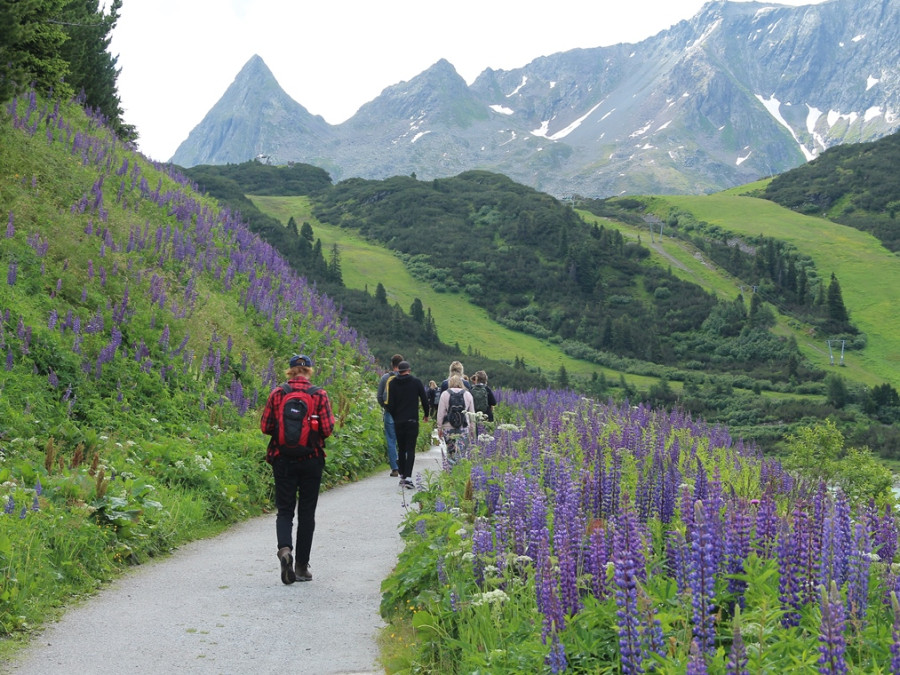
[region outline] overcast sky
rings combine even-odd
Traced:
[[[387,87],[411,79],[444,57],[470,85],[485,68],[508,69],[524,66],[537,57],[571,49],[638,42],[695,15],[705,3],[701,0],[556,0],[539,4],[520,0],[452,0],[443,3],[402,0],[124,0],[110,49],[121,69],[118,86],[127,122],[137,126],[141,151],[155,160],[166,161],[223,94],[248,59],[258,53],[290,97],[331,124],[343,122]],[[810,5],[822,0],[784,0],[777,4]]]

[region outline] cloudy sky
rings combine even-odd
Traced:
[[[344,121],[387,87],[411,79],[444,57],[469,84],[486,68],[509,69],[523,66],[535,58],[565,50],[640,41],[698,13],[705,0],[556,0],[541,4],[516,0],[453,0],[441,3],[418,0],[200,0],[125,0],[110,48],[121,69],[118,83],[127,122],[137,126],[141,150],[153,159],[166,161],[221,96],[253,54],[260,55],[289,96],[333,125]],[[777,4],[809,5],[823,0],[783,0]]]

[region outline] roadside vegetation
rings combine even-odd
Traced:
[[[603,405],[563,392],[540,391],[506,397],[493,435],[481,437],[465,460],[431,477],[404,523],[405,548],[396,569],[383,584],[382,614],[389,623],[382,636],[383,662],[388,673],[428,672],[679,673],[894,673],[900,663],[900,586],[896,569],[898,526],[890,474],[869,451],[847,447],[834,424],[802,428],[789,438],[784,464],[733,438],[726,430],[647,406]]]
[[[264,461],[265,438],[259,432],[259,410],[270,389],[283,379],[287,358],[295,351],[313,355],[318,381],[329,390],[339,425],[328,447],[327,486],[354,480],[384,463],[383,438],[371,384],[377,377],[370,352],[330,298],[321,294],[269,246],[220,206],[192,191],[184,178],[147,162],[78,105],[51,102],[32,92],[5,105],[0,116],[0,208],[4,222],[0,232],[0,637],[5,649],[76,595],[92,591],[126,567],[271,508],[270,471]]]

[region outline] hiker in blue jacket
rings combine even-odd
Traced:
[[[391,469],[389,476],[396,477],[399,475],[397,441],[393,418],[384,405],[386,383],[392,376],[396,376],[398,364],[404,360],[401,354],[394,354],[391,359],[391,370],[383,374],[379,381],[377,393],[377,399],[379,404],[383,410],[383,425],[388,459]]]

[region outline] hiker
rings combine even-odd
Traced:
[[[391,357],[391,370],[382,375],[378,385],[377,396],[378,401],[383,410],[383,426],[387,449],[388,460],[391,468],[389,475],[396,478],[399,474],[398,467],[398,457],[397,440],[394,421],[391,415],[388,411],[385,405],[385,390],[387,381],[392,377],[396,376],[398,364],[404,360],[402,355],[396,354]]]
[[[488,376],[484,370],[479,370],[472,377],[473,384],[470,390],[473,398],[473,405],[475,413],[483,413],[482,420],[490,423],[494,422],[493,409],[498,403],[492,390],[488,385]],[[476,424],[476,437],[480,434],[483,427],[482,424]]]
[[[464,386],[468,389],[472,387],[464,373],[463,364],[458,361],[452,361],[449,367],[448,378],[441,383],[440,389],[441,393],[447,390],[449,379],[455,374],[459,375],[462,380]]]
[[[429,405],[425,388],[422,382],[411,374],[411,365],[406,361],[402,361],[397,366],[398,374],[387,383],[386,392],[387,408],[393,419],[396,433],[400,479],[400,486],[409,489],[413,489],[412,473],[415,460],[415,453],[419,430],[418,409],[421,402],[424,423],[429,421]]]
[[[444,440],[447,447],[448,462],[452,465],[461,457],[469,443],[475,440],[475,425],[469,423],[474,415],[474,404],[472,395],[464,386],[464,382],[458,373],[454,373],[448,379],[448,387],[440,396],[438,411],[438,436]]]
[[[309,560],[315,524],[315,513],[325,462],[325,441],[333,432],[335,420],[327,393],[323,388],[311,386],[310,379],[314,371],[312,359],[308,356],[295,354],[290,358],[286,384],[276,388],[269,394],[260,422],[261,431],[271,437],[268,444],[266,459],[272,466],[275,490],[277,553],[281,566],[282,583],[290,584],[296,581],[312,581]],[[289,445],[290,437],[285,434],[287,416],[283,410],[285,401],[294,392],[306,392],[300,399],[307,408],[297,426],[306,429],[299,432],[300,445]],[[296,549],[292,545],[291,534],[295,507],[297,516]],[[295,410],[304,407],[296,404]]]
[[[426,391],[429,402],[429,416],[433,419],[435,418],[436,414],[439,397],[441,392],[438,386],[434,380],[430,380]]]

